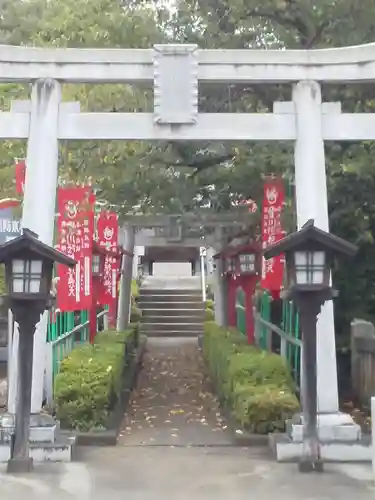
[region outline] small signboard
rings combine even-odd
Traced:
[[[3,244],[21,235],[21,220],[13,220],[9,218],[0,218],[0,244]]]

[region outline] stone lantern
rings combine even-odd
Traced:
[[[317,347],[316,322],[322,306],[327,300],[331,300],[337,293],[331,286],[330,277],[332,264],[336,255],[341,254],[351,256],[356,253],[357,247],[343,239],[317,228],[314,224],[314,220],[309,220],[300,230],[289,235],[277,243],[266,248],[264,252],[264,258],[269,259],[281,253],[285,254],[287,276],[286,293],[295,303],[299,311],[303,345],[302,354],[302,373],[303,385],[302,389],[303,431],[304,454],[300,463],[300,470],[304,472],[314,470],[323,471],[323,464],[321,459],[319,438],[317,424],[317,361],[316,357]]]

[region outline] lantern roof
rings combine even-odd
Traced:
[[[251,242],[249,243],[244,243],[239,245],[233,246],[227,246],[219,252],[214,255],[213,258],[215,260],[224,257],[235,257],[240,254],[247,253],[254,253],[259,252],[261,248],[258,242]]]
[[[314,248],[314,244],[318,244],[328,250],[334,253],[343,254],[350,256],[354,255],[359,250],[357,246],[339,237],[320,229],[314,225],[314,219],[310,219],[304,224],[300,230],[292,233],[276,243],[267,247],[264,251],[264,257],[267,259],[289,251],[298,249],[300,247],[306,247],[307,244],[311,244],[313,250]]]
[[[23,228],[21,235],[11,240],[0,246],[0,264],[10,259],[18,253],[25,251],[31,252],[40,257],[51,261],[71,267],[76,266],[76,261],[61,252],[57,251],[52,247],[40,241],[37,234],[26,228]]]

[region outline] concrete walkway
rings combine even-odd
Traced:
[[[230,447],[218,448],[141,447],[131,448],[118,447],[114,448],[87,448],[82,451],[81,462],[66,464],[46,464],[38,467],[33,474],[26,476],[10,476],[0,472],[0,499],[5,500],[98,500],[196,500],[319,500],[369,500],[374,498],[375,491],[369,481],[370,468],[337,468],[333,465],[327,466],[325,474],[299,474],[295,464],[277,464],[268,458],[265,450],[259,450]],[[355,476],[360,474],[362,482],[348,476],[348,472]]]
[[[243,448],[231,446],[231,436],[220,414],[215,398],[210,394],[197,351],[196,339],[153,339],[150,343],[130,416],[124,423],[124,428],[117,447],[83,448],[78,449],[78,461],[66,464],[43,464],[36,467],[34,473],[23,476],[6,475],[4,466],[0,466],[0,500],[125,500],[276,500],[369,500],[375,497],[370,465],[339,465],[327,464],[324,474],[299,474],[296,464],[279,464],[269,457],[267,448]]]

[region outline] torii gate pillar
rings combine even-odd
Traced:
[[[30,119],[29,134],[27,146],[27,165],[22,217],[22,228],[28,228],[38,234],[40,240],[48,245],[53,246],[54,228],[54,220],[58,174],[58,131],[59,109],[61,97],[61,85],[55,80],[38,80],[33,84],[30,107]],[[31,413],[38,413],[42,408],[44,372],[46,364],[46,336],[48,315],[45,311],[38,325],[34,337],[34,352]],[[8,411],[14,414],[17,395],[17,365],[18,331],[16,327],[13,335],[12,348],[13,354],[10,360],[8,387]]]
[[[324,144],[322,129],[322,102],[320,85],[313,81],[301,81],[293,87],[293,98],[297,136],[295,144],[295,174],[297,217],[298,230],[310,219],[314,219],[315,225],[325,231],[329,231],[329,227]],[[323,426],[345,425],[354,423],[350,416],[339,412],[335,338],[333,306],[332,301],[327,301],[323,307],[317,323],[317,380],[319,424]],[[358,431],[353,428],[354,435]]]

